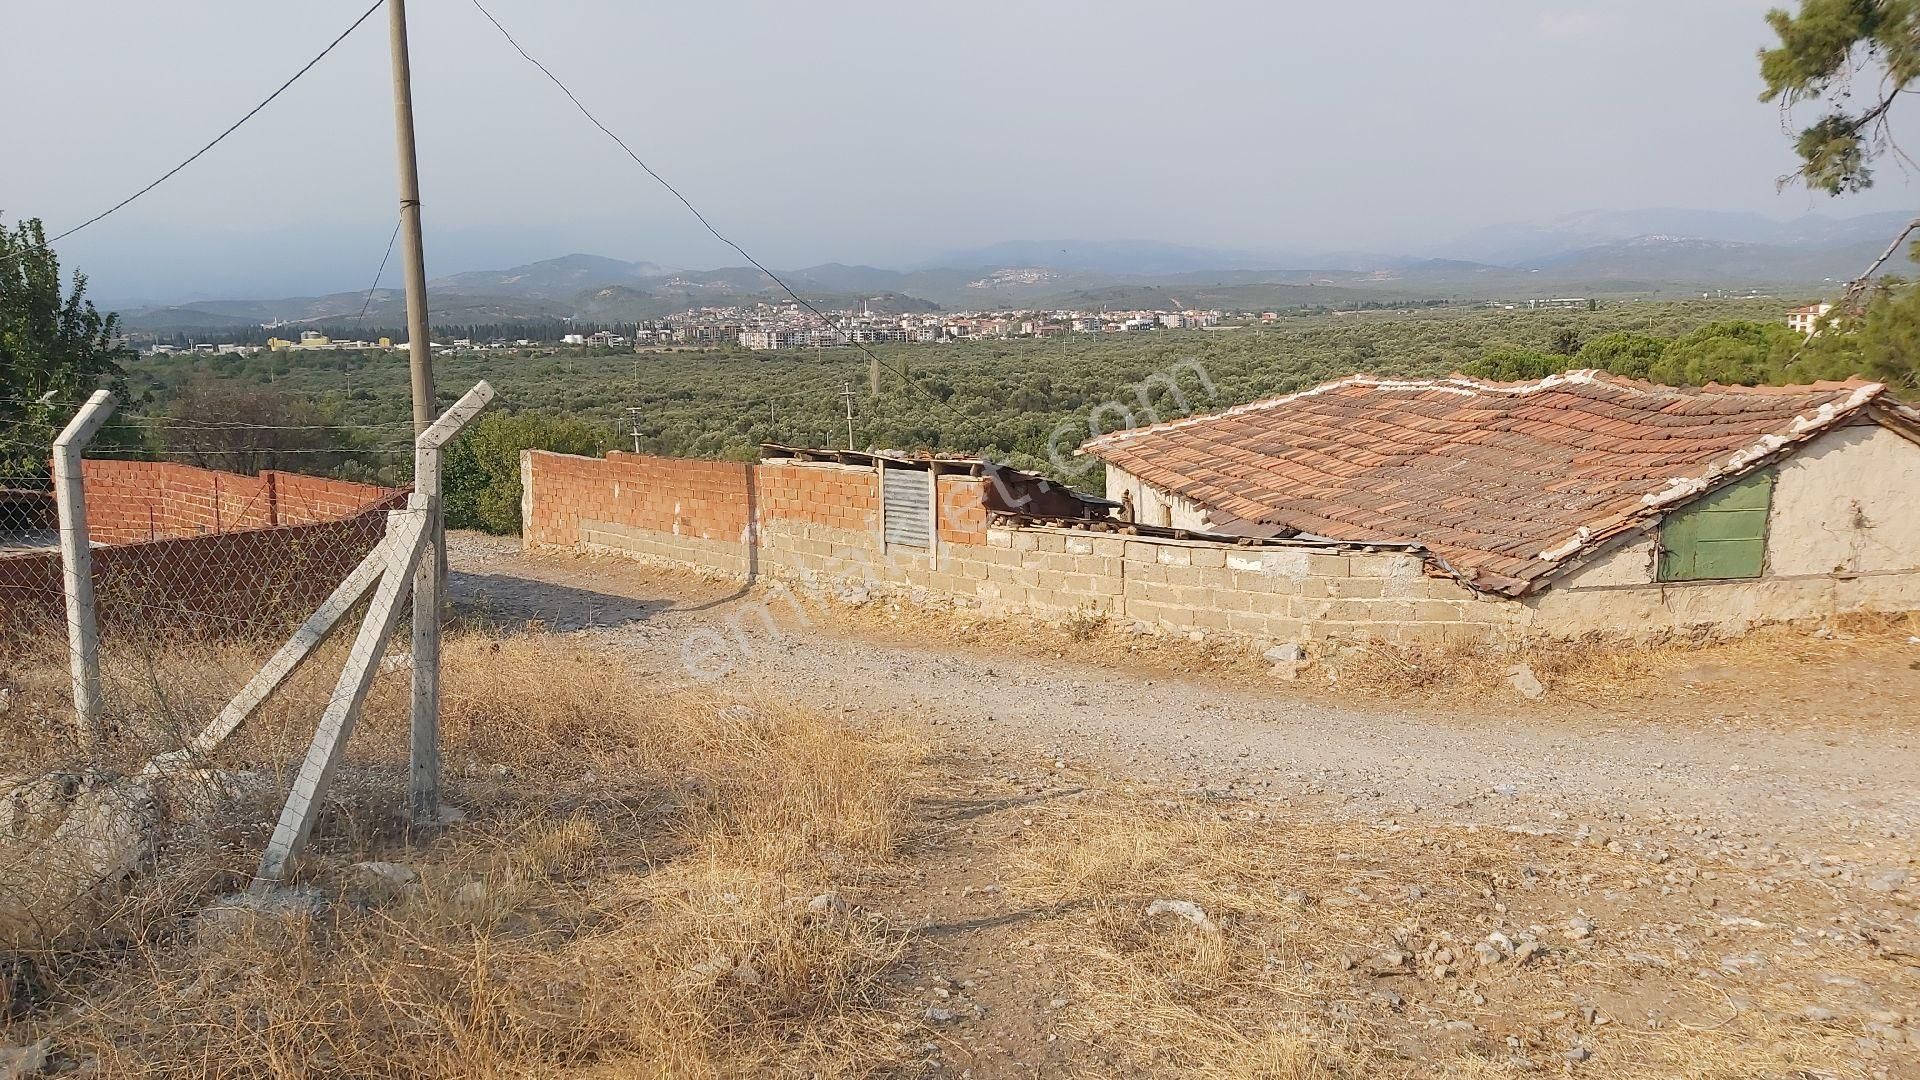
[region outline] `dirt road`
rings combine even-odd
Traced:
[[[613,559],[523,556],[509,540],[462,535],[453,550],[454,592],[468,610],[589,636],[629,653],[636,665],[670,680],[717,685],[739,694],[774,693],[853,714],[907,719],[942,727],[946,738],[996,752],[1012,771],[1051,770],[1057,760],[1115,775],[1374,818],[1405,816],[1555,829],[1585,819],[1688,825],[1717,846],[1808,861],[1843,847],[1868,864],[1882,848],[1890,862],[1902,863],[1920,819],[1920,744],[1899,720],[1908,685],[1823,685],[1816,671],[1799,696],[1818,705],[1746,699],[1736,689],[1742,673],[1709,669],[1686,673],[1688,696],[1661,702],[1652,721],[1644,704],[1612,708],[1564,702],[1527,703],[1498,685],[1476,706],[1341,702],[1291,687],[1073,663],[1029,652],[930,648],[860,636],[815,617],[805,626],[784,606],[731,587]],[[1811,709],[1836,710],[1860,723],[1816,722]]]

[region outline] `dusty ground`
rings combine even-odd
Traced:
[[[508,542],[459,536],[452,552],[456,596],[475,618],[544,626],[612,650],[660,681],[711,686],[743,699],[790,698],[864,722],[916,725],[937,749],[920,834],[903,869],[848,900],[917,931],[891,981],[914,1041],[911,1070],[932,1075],[1499,1075],[1528,1070],[1614,1076],[1920,1076],[1920,877],[1912,716],[1920,696],[1920,648],[1899,635],[1808,637],[1662,658],[1633,677],[1597,686],[1570,679],[1534,703],[1495,683],[1394,699],[1316,680],[1276,683],[1241,663],[1201,664],[1158,651],[1033,629],[1025,638],[952,626],[880,603],[843,617],[616,560],[523,557]],[[1196,905],[1171,912],[1146,914],[1156,899]]]

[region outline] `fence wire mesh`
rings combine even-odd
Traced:
[[[409,760],[438,762],[434,738],[410,746],[409,590],[416,558],[431,558],[432,514],[410,495],[416,443],[410,423],[358,426],[280,418],[251,423],[120,414],[103,430],[93,423],[109,400],[69,404],[29,419],[0,421],[0,683],[0,957],[140,927],[142,905],[176,906],[264,880],[281,881],[314,821],[327,816],[329,843],[357,845],[374,831],[437,820],[436,764],[410,770]],[[427,459],[493,396],[481,383],[422,438]],[[99,432],[83,454],[62,453],[54,437],[67,416],[69,432]],[[227,392],[233,412],[261,416],[261,402]],[[137,875],[153,886],[134,894],[120,887]],[[0,968],[0,1016],[5,1014],[9,984]],[[221,415],[201,401],[198,416]]]
[[[150,756],[186,747],[378,543],[387,530],[387,511],[404,505],[411,466],[411,430],[193,422],[130,415],[85,455],[81,468],[98,640],[103,742],[94,753],[96,764],[131,770]],[[0,695],[6,698],[0,774],[32,775],[76,758],[71,661],[60,550],[60,522],[50,468],[21,467],[18,457],[0,481]],[[350,617],[262,710],[261,720],[235,736],[236,744],[271,737],[277,745],[252,747],[236,757],[283,775],[297,760],[334,688],[355,626]],[[405,689],[403,674],[382,679]]]

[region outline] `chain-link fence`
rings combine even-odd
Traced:
[[[88,755],[108,767],[131,768],[146,757],[187,745],[378,543],[387,530],[387,511],[405,505],[412,464],[411,425],[371,427],[191,422],[135,414],[116,418],[117,436],[83,452],[77,471],[90,568],[99,686],[97,726],[106,737]],[[9,735],[0,749],[0,772],[27,774],[77,758],[73,671],[76,643],[69,629],[54,448],[49,444],[45,469],[17,463],[0,480],[0,684]],[[266,707],[293,722],[255,725],[287,742],[248,756],[253,763],[285,765],[295,760],[334,687],[351,634],[336,634]]]
[[[324,816],[353,843],[358,828],[439,821],[438,658],[443,591],[437,558],[440,458],[446,444],[493,396],[482,382],[416,438],[410,425],[303,432],[300,446],[286,446],[286,426],[128,416],[121,437],[87,447],[114,404],[104,392],[82,405],[49,447],[46,469],[17,452],[0,484],[0,953],[138,925],[140,905],[186,903],[248,880],[259,895],[286,881],[309,834]],[[137,875],[152,886],[135,894],[121,887]],[[337,765],[354,779],[333,792]]]

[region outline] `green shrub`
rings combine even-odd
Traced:
[[[532,412],[515,414],[494,413],[478,419],[448,449],[443,465],[442,488],[448,527],[475,528],[497,534],[517,534],[521,527],[521,451],[529,448],[597,457],[609,447],[612,437],[607,429],[582,420],[549,413]]]

